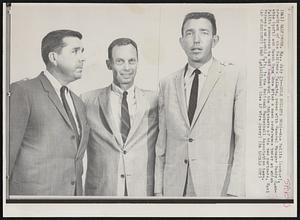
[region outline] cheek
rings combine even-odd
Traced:
[[[70,68],[76,65],[74,64],[76,63],[74,57],[69,57],[71,56],[67,57],[64,57],[64,61],[63,59],[64,62],[61,64],[67,68]]]
[[[207,39],[205,42],[206,49],[208,50],[213,47],[213,41],[211,39]]]
[[[135,64],[133,65],[131,65],[131,69],[134,71],[136,71],[137,67],[137,65]]]
[[[190,39],[186,39],[184,42],[184,46],[187,50],[188,49],[193,45],[193,41]]]

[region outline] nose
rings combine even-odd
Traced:
[[[81,59],[83,62],[86,61],[86,56],[83,54]]]
[[[86,59],[85,53],[83,52],[81,52],[80,55],[79,60],[80,58],[80,61],[84,62]]]
[[[129,70],[130,68],[130,64],[127,62],[124,63],[124,68],[125,70]]]
[[[201,39],[199,32],[198,34],[197,32],[194,36],[194,43],[200,43]]]

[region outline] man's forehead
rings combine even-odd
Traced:
[[[197,18],[195,18],[187,20],[185,24],[184,25],[184,29],[190,28],[190,26],[196,25],[200,26],[204,28],[212,28],[212,24],[210,20],[206,18],[202,17],[200,18],[195,19]]]
[[[132,49],[130,48],[135,49],[135,47],[131,44],[127,44],[125,45],[116,45],[111,49],[114,51],[119,50],[123,50]]]
[[[136,49],[132,44],[129,44],[125,45],[115,45],[112,49],[112,53],[114,56],[117,52],[118,55],[120,55],[126,54],[134,52],[135,56],[137,53]]]
[[[78,46],[82,47],[82,44],[81,39],[77,38],[79,37],[68,36],[66,38],[65,36],[62,40],[62,41],[64,44],[64,46],[69,46],[67,45],[74,46]]]

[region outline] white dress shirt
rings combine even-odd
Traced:
[[[197,69],[193,67],[188,64],[188,67],[186,73],[184,77],[184,88],[186,103],[188,109],[189,104],[190,94],[193,81],[194,77],[194,70]],[[208,73],[209,69],[212,64],[213,59],[211,57],[211,59],[199,68],[198,68],[201,72],[202,73],[198,76],[199,81],[198,88],[198,99],[199,99],[201,91],[202,88],[206,80]]]
[[[123,94],[124,90],[117,86],[116,84],[112,83],[110,96],[112,113],[114,120],[115,123],[121,135],[121,110]],[[130,119],[130,125],[132,126],[134,121],[134,117],[136,113],[137,107],[136,99],[135,94],[135,87],[133,86],[126,91],[128,92],[127,99],[129,113]]]
[[[62,86],[60,82],[50,73],[46,70],[45,69],[44,74],[47,78],[53,87],[61,102],[62,103],[63,103],[61,98],[60,91],[60,90]],[[79,133],[79,135],[81,134],[80,127],[79,129],[79,124],[77,120],[76,113],[73,101],[70,94],[69,90],[70,89],[66,90],[66,99],[70,108],[71,111],[76,124],[77,129]]]

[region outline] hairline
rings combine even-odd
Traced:
[[[113,49],[118,46],[118,47],[130,45],[135,49],[137,59],[138,61],[138,51],[136,47],[135,48],[134,44],[131,43],[133,42],[129,42],[126,44],[121,44],[123,43],[113,45],[113,47],[111,49],[111,53],[109,53],[111,56],[107,58],[112,62],[113,62]]]
[[[189,20],[194,20],[205,19],[209,21],[211,25],[212,29],[212,34],[213,36],[217,34],[216,20],[214,16],[212,13],[211,16],[212,14],[215,22],[215,28],[211,20],[205,16],[204,15],[202,16],[197,17],[199,18],[193,17],[191,17],[187,19],[184,18],[184,19],[181,29],[181,34],[183,38],[184,34],[184,28],[186,24]],[[189,15],[188,13],[186,16]]]

